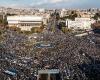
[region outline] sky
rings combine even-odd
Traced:
[[[0,6],[9,7],[30,7],[45,8],[100,8],[100,0],[0,0]]]

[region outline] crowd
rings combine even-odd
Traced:
[[[74,34],[68,33],[69,34],[64,34],[60,31],[57,29],[56,28],[55,32],[45,31],[43,33],[39,34],[39,38],[34,39],[38,42],[44,41],[42,42],[48,42],[53,44],[53,47],[51,48],[39,48],[34,44],[35,45],[30,45],[29,42],[30,41],[27,35],[17,33],[16,31],[8,30],[3,34],[4,38],[4,39],[0,44],[0,80],[10,80],[8,79],[15,80],[36,80],[36,78],[38,70],[45,69],[59,69],[64,79],[75,80],[99,80],[100,78],[100,60],[99,62],[100,56],[100,47],[98,47],[98,44],[91,42],[92,38],[95,40],[98,38],[96,36],[92,34],[84,37],[78,38],[80,37],[75,37]],[[7,69],[14,69],[18,71],[17,76],[11,76],[4,73],[5,70],[9,70]]]

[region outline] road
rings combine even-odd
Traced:
[[[44,30],[43,31],[43,37],[46,38],[49,36],[50,36],[50,33],[53,37],[54,35],[56,39],[58,35],[59,38],[60,36],[65,37],[66,36],[62,31],[58,29],[58,20],[56,19],[56,15],[55,15],[52,17],[51,18],[48,24]],[[44,40],[45,40],[45,39],[44,38]]]

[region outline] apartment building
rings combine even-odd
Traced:
[[[75,20],[74,21],[70,20],[66,20],[66,26],[70,29],[77,29],[90,30],[91,28],[91,24],[95,22],[95,20],[88,18],[75,18]]]

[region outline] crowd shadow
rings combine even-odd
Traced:
[[[100,80],[100,60],[97,60],[85,53],[85,56],[90,60],[90,64],[89,62],[88,64],[84,62],[83,64],[79,65],[78,66],[80,70],[84,73],[87,78],[87,80]]]
[[[96,33],[100,34],[100,29],[93,29],[93,32]]]

